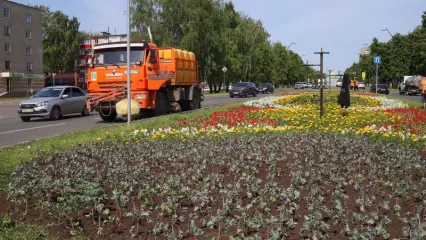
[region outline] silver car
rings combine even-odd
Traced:
[[[58,120],[64,115],[80,113],[84,116],[90,115],[86,106],[86,102],[88,95],[80,88],[72,86],[56,86],[54,87],[47,87],[42,89],[31,98],[23,101],[19,104],[18,113],[23,122],[27,122],[34,117],[49,118],[52,120]]]

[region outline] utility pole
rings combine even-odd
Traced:
[[[320,117],[324,116],[323,115],[323,81],[324,83],[323,74],[323,55],[325,54],[329,54],[329,52],[323,52],[323,51],[322,47],[320,52],[316,52],[313,54],[320,54],[320,79],[321,83],[320,90]]]
[[[328,89],[329,87],[329,92],[331,92],[331,71],[333,70],[329,69],[328,71],[329,73],[329,84]]]
[[[325,54],[329,54],[329,52],[324,52],[322,48],[320,52],[316,52],[313,54],[320,54],[320,64],[304,64],[304,66],[320,66],[320,118],[322,118],[324,112],[323,109],[323,87],[324,83],[323,72],[323,55]]]
[[[128,126],[130,126],[131,120],[131,78],[130,59],[130,40],[131,36],[130,23],[130,1],[132,0],[126,0],[128,1],[127,12],[127,102],[128,106],[127,113],[127,122]]]

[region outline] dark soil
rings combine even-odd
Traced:
[[[191,218],[206,238],[227,239],[231,236],[259,236],[264,240],[281,230],[276,239],[299,239],[316,235],[318,239],[349,239],[345,229],[345,220],[352,234],[363,234],[368,238],[382,239],[386,236],[374,231],[375,227],[382,226],[389,235],[389,239],[406,237],[403,228],[410,226],[402,221],[404,217],[410,220],[418,213],[424,220],[426,209],[419,198],[426,195],[426,188],[421,181],[426,178],[426,152],[418,152],[391,144],[370,144],[364,139],[350,139],[326,135],[281,136],[264,134],[239,140],[227,138],[204,140],[191,140],[183,143],[165,140],[132,144],[100,144],[35,160],[35,164],[26,166],[16,171],[12,178],[12,190],[25,189],[27,196],[11,191],[11,199],[7,201],[7,192],[0,192],[0,214],[8,213],[19,223],[44,225],[57,239],[70,239],[73,232],[97,239],[130,239],[133,232],[136,239],[168,239],[172,233],[182,233],[182,239],[202,239],[191,226]],[[83,201],[76,203],[67,200],[74,196],[88,196],[83,194],[89,183],[99,183],[102,192],[96,195],[102,205],[100,213],[95,210],[95,204],[90,205]],[[120,208],[112,195],[116,191],[129,189],[125,203]],[[341,202],[344,216],[340,216],[336,206],[337,199]],[[369,200],[362,211],[358,199]],[[223,211],[223,219],[213,221],[219,211]],[[402,208],[398,216],[394,209],[396,203]],[[273,216],[280,221],[274,223],[266,223]],[[63,206],[55,210],[54,206],[60,206],[61,197],[65,198]],[[160,232],[160,223],[169,225]],[[204,226],[209,220],[214,222],[211,227]],[[288,219],[296,224],[292,227],[287,224]],[[408,182],[407,188],[400,185],[402,181]],[[140,216],[127,216],[132,211]],[[347,151],[347,149],[363,149],[363,151]],[[57,182],[67,179],[72,183]],[[397,196],[398,189],[405,193]],[[388,201],[389,209],[382,205]],[[356,215],[365,218],[356,220]],[[251,205],[247,211],[241,210]],[[242,224],[244,219],[250,224]]]

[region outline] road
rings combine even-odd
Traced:
[[[17,103],[12,104],[0,104],[0,147],[4,147],[10,145],[53,136],[59,135],[70,132],[91,129],[91,128],[107,126],[116,124],[118,123],[106,123],[102,121],[97,113],[95,112],[86,117],[79,116],[81,115],[65,117],[63,119],[56,121],[52,121],[41,119],[35,119],[29,122],[22,122],[19,117],[16,111]],[[218,95],[214,96],[206,96],[202,106],[207,107],[249,100],[254,98],[231,98],[227,95]],[[392,92],[390,95],[420,102],[422,98],[419,96],[401,96],[396,92]],[[272,95],[270,94],[266,95],[259,94],[257,98]],[[287,91],[295,91],[292,89],[288,89]],[[277,94],[282,93],[282,91],[274,93]],[[318,90],[308,90],[311,91],[320,91]]]
[[[86,130],[97,127],[103,127],[113,125],[124,121],[117,121],[117,123],[104,123],[96,112],[91,113],[88,117],[83,117],[79,114],[75,116],[67,116],[60,120],[56,121],[52,121],[44,119],[33,119],[29,122],[22,122],[17,113],[17,106],[18,102],[11,104],[0,104],[0,148],[6,146],[43,138],[55,136],[75,131]],[[212,96],[205,96],[205,99],[202,103],[202,107],[208,107],[253,99],[253,97],[245,98],[231,98],[227,95],[214,95]],[[259,94],[256,98],[273,95],[271,94]],[[279,94],[281,91],[277,91],[273,94]]]

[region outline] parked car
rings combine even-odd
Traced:
[[[360,89],[365,89],[366,87],[364,82],[359,82],[358,87]]]
[[[389,90],[389,86],[386,84],[377,84],[377,89],[377,93],[386,93],[384,94],[388,95],[390,91]],[[376,85],[374,84],[373,84],[370,89],[370,93],[371,92],[375,93],[376,91]]]
[[[36,117],[41,118],[49,118],[52,120],[58,120],[64,115],[75,114],[79,113],[85,116],[89,115],[89,112],[86,106],[86,101],[88,97],[87,93],[80,88],[72,86],[54,86],[48,87],[42,89],[31,98],[20,102],[18,110],[18,113],[22,121],[27,122],[32,118]]]
[[[303,89],[304,87],[303,88],[303,83],[301,82],[296,82],[295,85],[295,89]]]
[[[303,87],[304,88],[308,88],[308,83],[304,82],[302,83]]]
[[[336,87],[342,87],[342,83],[343,82],[339,81],[336,83]]]
[[[274,88],[272,84],[270,83],[261,83],[258,88],[258,92],[260,93],[264,93],[265,94],[269,92],[273,93],[274,92]]]
[[[240,82],[231,88],[229,92],[230,98],[234,98],[232,97],[237,96],[242,97],[240,96],[248,97],[248,95],[251,95],[255,97],[257,96],[257,92],[258,90],[253,82]]]

